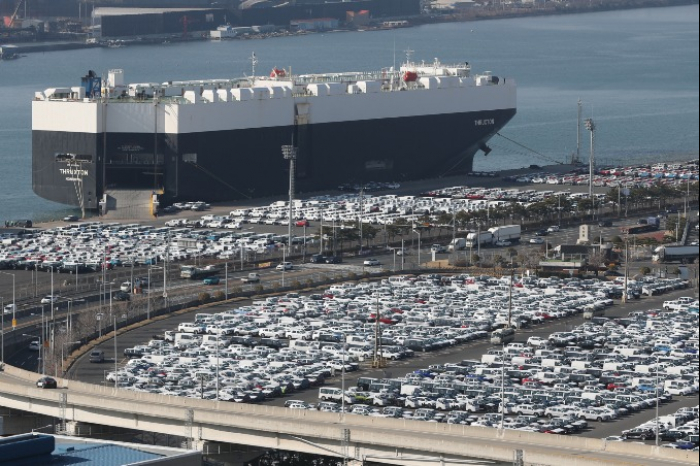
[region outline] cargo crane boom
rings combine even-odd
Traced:
[[[8,26],[6,27],[10,28],[14,28],[14,23],[18,14],[19,10],[25,1],[26,0],[19,0],[12,15],[9,20]]]

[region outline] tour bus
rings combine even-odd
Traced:
[[[509,343],[513,341],[515,336],[515,330],[511,328],[502,328],[492,332],[490,342],[495,345],[500,344],[505,344]]]

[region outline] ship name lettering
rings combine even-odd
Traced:
[[[495,119],[493,118],[489,118],[491,119],[481,119],[475,120],[475,126],[490,126],[495,124]]]
[[[67,175],[71,176],[75,175],[84,176],[88,176],[88,172],[87,170],[77,169],[67,168],[63,168],[58,171],[63,175]]]

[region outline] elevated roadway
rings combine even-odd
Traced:
[[[525,465],[568,465],[573,466],[618,465],[662,466],[699,464],[699,453],[624,442],[607,442],[597,439],[540,434],[527,432],[383,418],[353,416],[304,410],[291,410],[273,406],[240,404],[174,397],[122,390],[59,378],[59,390],[48,390],[35,388],[36,374],[7,365],[0,375],[0,407],[53,417],[71,424],[83,423],[182,436],[191,440],[193,447],[201,448],[205,442],[235,443],[267,448],[337,456],[398,465],[439,465],[454,464],[476,458],[500,461],[512,461],[515,451],[522,450]]]

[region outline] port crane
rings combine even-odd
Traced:
[[[19,10],[23,4],[24,4],[25,0],[19,0],[12,15],[9,20],[8,24],[7,25],[8,28],[12,28],[14,27],[14,23],[18,14]]]

